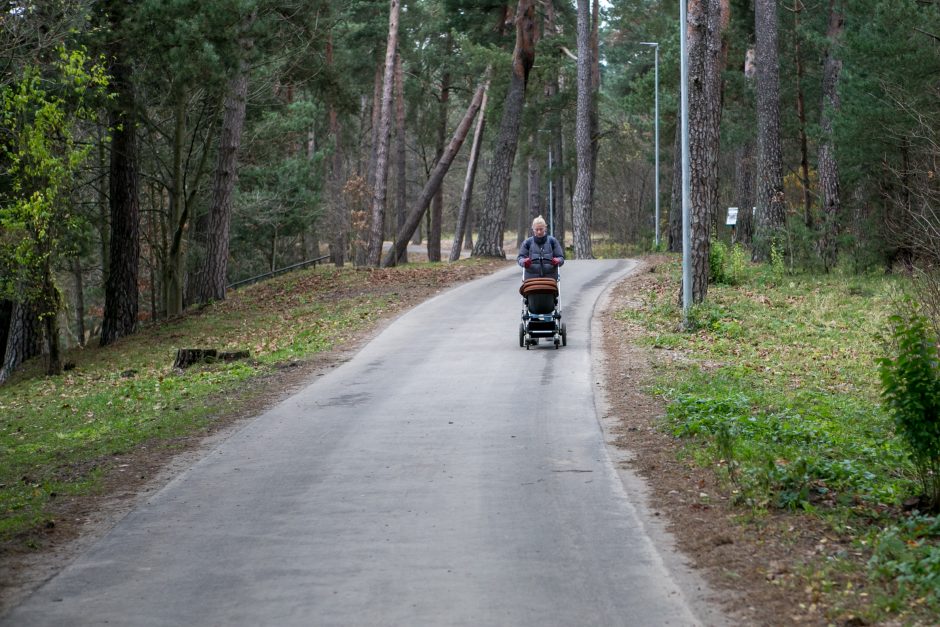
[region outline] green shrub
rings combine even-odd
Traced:
[[[724,243],[719,240],[711,240],[708,259],[709,263],[709,281],[713,283],[728,283],[728,278],[726,272],[726,266],[729,255],[728,247]]]
[[[936,334],[925,317],[920,314],[916,305],[908,300],[909,310],[903,314],[896,314],[889,318],[890,336],[895,356],[878,359],[883,396],[897,428],[907,445],[918,472],[925,493],[934,511],[940,511],[940,356]]]
[[[727,264],[726,274],[730,285],[739,285],[746,279],[746,275],[749,255],[745,247],[736,242],[731,249]]]

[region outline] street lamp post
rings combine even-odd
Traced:
[[[654,107],[655,165],[655,223],[654,227],[655,237],[655,245],[658,250],[660,244],[660,192],[659,155],[660,151],[659,144],[659,107],[658,68],[659,64],[658,55],[659,42],[638,42],[642,45],[654,47],[654,81],[655,103]]]
[[[686,0],[679,0],[680,11],[680,81],[681,138],[682,166],[682,240],[683,244],[682,259],[682,302],[683,324],[687,330],[690,326],[689,315],[692,303],[691,250],[690,178],[689,141],[688,106],[688,58],[687,29],[688,21]]]

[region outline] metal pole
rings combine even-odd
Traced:
[[[654,67],[655,85],[655,108],[654,112],[655,118],[655,192],[656,196],[655,201],[655,244],[658,251],[660,244],[660,182],[659,161],[660,157],[659,134],[659,88],[658,71],[659,67],[658,52],[659,43],[657,43],[654,49],[655,61]]]
[[[683,243],[682,262],[682,305],[683,324],[685,328],[689,329],[689,312],[692,302],[691,251],[690,181],[689,142],[688,109],[688,78],[687,19],[687,0],[679,0],[680,10],[681,106],[682,187],[682,239]]]
[[[658,250],[660,243],[660,194],[659,155],[660,151],[659,146],[659,88],[658,71],[659,63],[658,54],[659,42],[639,42],[641,45],[654,46],[654,83],[655,103],[654,107],[655,149],[655,153],[654,157],[655,163],[655,222],[654,226],[655,236],[655,245]]]

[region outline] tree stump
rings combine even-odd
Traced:
[[[184,369],[196,363],[204,362],[207,363],[212,363],[216,361],[232,361],[249,358],[250,354],[248,350],[221,352],[215,349],[184,349],[180,348],[177,352],[176,358],[173,367],[179,369]]]

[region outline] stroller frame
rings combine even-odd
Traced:
[[[537,345],[540,339],[547,339],[552,341],[556,349],[567,344],[567,333],[566,326],[561,320],[562,316],[561,311],[558,307],[559,292],[559,281],[549,277],[525,279],[519,289],[523,301],[522,318],[519,327],[519,346],[528,349],[533,345]]]

